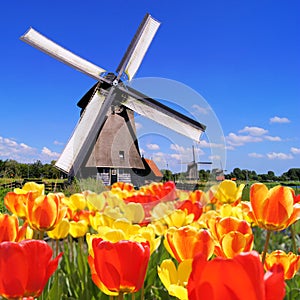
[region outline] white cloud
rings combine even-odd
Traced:
[[[265,134],[269,131],[259,127],[251,127],[247,126],[245,127],[241,130],[239,130],[239,133],[249,133],[251,135],[256,136],[260,136]]]
[[[291,147],[290,151],[294,154],[300,154],[300,148],[292,147]]]
[[[276,116],[269,119],[270,123],[290,123],[290,120],[289,119],[285,117],[280,117]]]
[[[277,142],[282,141],[282,139],[280,137],[276,136],[265,136],[264,138],[267,140]]]
[[[170,155],[170,157],[176,160],[182,160],[182,154],[174,154],[174,153]]]
[[[51,158],[58,158],[60,154],[56,152],[51,151],[49,148],[45,147],[43,147],[42,152],[42,154],[47,156]]]
[[[178,152],[182,153],[186,152],[186,148],[184,148],[184,147],[177,144],[171,144],[170,147],[171,150],[174,150]]]
[[[12,159],[16,160],[20,162],[24,162],[24,158],[26,158],[26,156],[32,156],[36,154],[36,149],[33,148],[29,146],[24,143],[19,143],[12,139],[8,138],[4,138],[0,136],[0,158],[3,159]]]
[[[269,159],[273,159],[286,160],[293,159],[293,156],[291,154],[287,154],[279,152],[280,153],[272,152],[270,153],[268,153],[267,156]]]
[[[55,145],[60,145],[58,146],[64,145],[64,143],[56,140],[52,143]]]
[[[46,147],[43,147],[42,150],[32,147],[22,142],[19,142],[9,138],[4,138],[0,136],[0,159],[4,160],[9,159],[15,160],[21,163],[30,163],[34,161],[40,160],[44,163],[50,160],[57,159],[60,154],[52,151]]]
[[[203,107],[196,104],[192,105],[192,107],[195,111],[197,113],[203,115],[207,115],[209,113],[210,109],[208,108]]]
[[[150,150],[159,150],[160,148],[161,147],[157,144],[147,144],[146,147]]]
[[[254,153],[249,153],[248,156],[254,158],[263,158],[264,156],[265,155],[261,154],[253,152]]]
[[[231,146],[241,146],[247,143],[256,142],[261,142],[262,140],[262,138],[260,137],[256,137],[249,135],[250,136],[241,135],[237,135],[234,133],[230,133],[226,138],[226,142]]]

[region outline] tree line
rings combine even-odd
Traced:
[[[65,175],[55,167],[55,162],[54,160],[49,163],[44,164],[39,160],[33,163],[20,163],[15,160],[0,160],[0,177],[13,178],[45,178],[49,179],[60,178]],[[224,174],[225,179],[247,180],[264,181],[300,181],[300,168],[292,168],[277,177],[273,171],[269,171],[265,174],[258,174],[253,170],[234,168],[232,172]],[[219,169],[206,170],[200,169],[198,173],[199,174],[198,179],[202,181],[214,180],[220,173]],[[182,173],[173,174],[170,170],[161,170],[164,176],[164,180],[172,180],[177,181],[185,178],[186,174]]]
[[[263,182],[270,181],[300,181],[300,168],[292,168],[277,177],[273,171],[269,171],[265,174],[258,174],[253,170],[242,169],[238,168],[234,168],[232,172],[223,175],[225,179],[229,179],[249,181],[259,181]],[[198,179],[202,181],[216,180],[217,176],[220,176],[220,169],[204,170],[200,169],[198,173],[199,174]],[[169,170],[162,170],[162,174],[164,175],[164,180],[172,180],[177,181],[185,178],[186,174],[184,173],[178,173],[174,174]]]
[[[53,178],[60,178],[63,174],[54,166],[56,161],[51,161],[50,165],[49,163],[44,164],[39,160],[33,163],[20,163],[15,160],[0,160],[0,177],[13,178],[45,178],[49,179]]]

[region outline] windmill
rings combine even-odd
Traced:
[[[194,144],[192,147],[193,161],[184,164],[187,164],[187,170],[186,175],[187,173],[187,178],[190,180],[198,180],[199,176],[198,171],[198,165],[200,164],[209,165],[213,162],[203,161],[196,162],[195,155],[195,151]]]
[[[125,84],[121,79],[126,75],[129,83],[136,73],[160,25],[161,24],[150,15],[146,14],[125,53],[115,73],[108,72],[104,69],[78,56],[49,39],[31,27],[21,38],[21,40],[62,62],[94,78],[97,82],[84,96],[77,104],[81,109],[81,117],[55,166],[59,169],[70,176],[96,176],[101,179],[107,184],[111,184],[116,181],[138,182],[145,174],[147,168],[145,160],[140,154],[136,133],[134,118],[135,112],[194,140],[199,141],[201,135],[206,127],[202,124],[180,113],[145,95]]]

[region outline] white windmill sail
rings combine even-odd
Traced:
[[[129,46],[122,60],[117,69],[117,71],[121,76],[124,71],[127,74],[129,81],[133,78],[139,67],[160,25],[161,24],[150,15],[146,14],[136,33]]]
[[[86,156],[89,151],[90,147],[94,145],[97,136],[100,128],[104,122],[106,117],[106,114],[111,104],[113,97],[109,96],[102,95],[98,90],[93,96],[91,100],[85,109],[72,135],[59,158],[56,163],[56,167],[69,174],[75,175],[79,170],[82,166],[86,158]]]
[[[34,47],[64,63],[88,75],[97,80],[101,80],[100,74],[106,71],[105,70],[90,62],[78,56],[66,49],[57,44],[51,40],[44,36],[34,29],[30,28],[20,39],[25,42]]]
[[[181,118],[179,114],[174,115],[172,111],[163,109],[145,101],[140,101],[133,97],[129,96],[122,104],[127,107],[139,114],[160,124],[199,143],[199,141],[201,136],[205,129],[206,128],[192,123],[185,118]]]

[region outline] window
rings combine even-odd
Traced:
[[[122,160],[124,160],[125,156],[124,155],[124,151],[119,151],[119,158]]]

